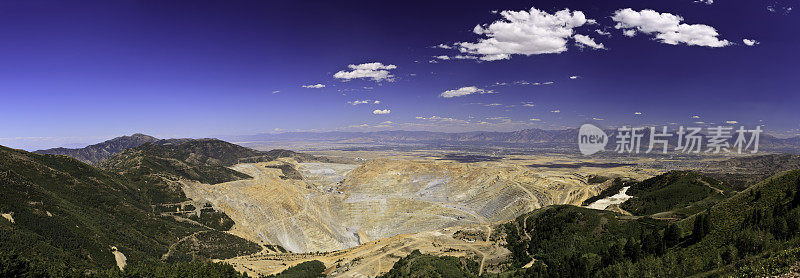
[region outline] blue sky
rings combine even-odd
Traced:
[[[438,131],[511,130],[526,128],[558,129],[593,122],[610,127],[625,125],[714,125],[734,121],[739,125],[763,125],[767,133],[800,134],[800,94],[797,90],[800,31],[796,1],[547,1],[26,1],[0,1],[0,94],[5,102],[0,113],[0,145],[29,149],[90,143],[138,131],[160,137],[201,137],[301,130],[434,130]],[[325,88],[303,88],[322,83]],[[742,39],[754,40],[750,47]]]

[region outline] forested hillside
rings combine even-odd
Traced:
[[[0,211],[8,218],[0,219],[0,254],[5,265],[19,265],[30,272],[43,273],[60,276],[72,273],[93,273],[116,267],[112,246],[123,253],[129,262],[140,262],[160,259],[169,250],[171,245],[183,238],[196,233],[207,235],[199,239],[200,244],[192,248],[176,249],[175,259],[212,258],[221,256],[219,246],[236,249],[245,253],[258,251],[261,247],[237,237],[225,236],[218,231],[197,225],[175,221],[171,218],[162,217],[152,211],[152,206],[141,194],[141,187],[124,176],[102,170],[65,156],[43,155],[0,147],[0,207]]]

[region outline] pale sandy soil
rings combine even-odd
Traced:
[[[617,194],[595,201],[586,207],[599,210],[604,210],[612,205],[617,205],[621,204],[631,198],[632,196],[626,195],[626,191],[631,187],[627,186],[622,188]]]
[[[6,219],[12,223],[15,223],[14,219],[12,215],[12,213],[3,213],[1,214],[0,214],[2,217]]]
[[[112,245],[112,252],[114,256],[116,263],[120,270],[124,270],[124,269],[126,265],[127,258],[126,257],[122,252],[118,251],[116,247]]]

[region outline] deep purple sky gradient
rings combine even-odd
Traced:
[[[735,121],[748,126],[762,124],[768,133],[800,134],[800,69],[800,11],[784,11],[796,2],[717,0],[712,6],[687,0],[639,1],[345,1],[15,1],[0,1],[0,94],[4,103],[0,116],[0,145],[29,149],[96,142],[116,136],[140,132],[160,137],[200,137],[300,130],[430,130],[453,131],[576,127],[585,122],[598,122],[604,126],[715,123]],[[472,27],[500,19],[492,10],[527,10],[533,7],[552,13],[565,8],[583,11],[587,17],[598,20],[597,26],[578,28],[606,46],[606,50],[580,49],[571,43],[565,53],[527,56],[514,55],[510,60],[483,62],[465,60],[428,63],[437,55],[455,55],[458,51],[433,48],[434,44],[477,41]],[[614,11],[622,8],[648,9],[680,15],[687,24],[709,24],[734,45],[721,48],[662,44],[648,36],[624,37],[610,18]],[[395,82],[360,80],[344,82],[333,78],[333,73],[367,61],[397,65]],[[438,97],[443,91],[472,85],[498,93],[449,98]],[[497,82],[555,82],[545,86],[491,86]],[[466,124],[415,119],[433,116],[470,122]],[[349,105],[348,100],[381,100],[380,104]],[[611,31],[611,38],[593,34],[598,26]],[[743,38],[759,40],[760,44],[749,48],[742,43]],[[373,109],[391,109],[389,115],[373,115]],[[300,86],[321,83],[327,88],[307,89]],[[522,107],[520,102],[533,102],[535,107]],[[770,13],[767,5],[779,9]]]

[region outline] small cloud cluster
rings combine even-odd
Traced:
[[[554,84],[554,82],[553,81],[541,82],[531,82],[523,80],[519,80],[521,81],[515,81],[510,83],[504,82],[496,82],[490,86],[498,86],[517,85],[534,85],[532,86],[547,85]]]
[[[441,55],[437,56],[433,56],[434,60],[430,60],[429,63],[438,63],[438,60],[445,60],[443,61],[450,60],[476,60],[480,58],[480,57],[475,56],[471,55],[456,55],[450,56],[444,55]]]
[[[767,11],[771,12],[772,13],[777,13],[781,10],[784,15],[788,15],[793,9],[792,7],[786,6],[783,7],[775,6],[779,4],[776,2],[775,4],[771,5],[769,5],[766,7]]]
[[[748,46],[754,46],[760,44],[760,42],[755,40],[749,39],[743,39],[743,43]]]
[[[435,116],[425,117],[419,116],[415,117],[415,119],[420,120],[430,121],[441,122],[462,123],[466,123],[468,121],[453,118],[436,116],[434,115]]]
[[[367,63],[355,65],[348,65],[350,71],[343,70],[334,74],[334,78],[341,79],[348,81],[354,79],[371,79],[378,82],[386,80],[390,82],[394,81],[394,77],[389,71],[398,68],[394,65],[387,65],[377,62],[373,62],[371,63]]]
[[[661,13],[648,9],[637,11],[629,8],[615,11],[612,20],[616,22],[615,29],[623,29],[623,34],[630,37],[635,36],[637,32],[648,34],[655,34],[655,38],[663,43],[667,44],[676,45],[681,43],[692,46],[723,47],[730,45],[729,41],[717,38],[719,35],[714,27],[701,24],[685,24],[682,17],[668,13]]]
[[[361,104],[367,104],[371,103],[375,104],[379,104],[382,103],[378,100],[356,100],[352,101],[348,101],[347,103],[353,105],[353,106]]]
[[[300,87],[307,88],[311,88],[315,89],[324,88],[327,86],[323,84],[316,84],[314,85],[303,85]],[[275,93],[277,92],[272,92]]]
[[[471,87],[463,87],[458,89],[450,90],[441,93],[440,96],[446,98],[450,98],[464,96],[472,94],[491,94],[496,92],[490,90],[486,90],[473,86],[469,86]]]
[[[573,37],[579,45],[587,46],[593,48],[603,48],[602,44],[597,44],[590,37],[583,35],[578,36],[574,34],[574,29],[587,24],[594,24],[595,20],[587,19],[582,11],[561,10],[551,14],[533,7],[528,11],[502,11],[498,13],[504,18],[488,24],[478,25],[473,28],[473,33],[484,36],[476,42],[460,42],[455,44],[462,53],[478,56],[480,60],[491,61],[508,59],[513,55],[534,55],[559,53],[567,51],[567,43]]]
[[[611,34],[610,32],[600,29],[596,29],[595,32],[600,35],[606,36],[610,36]]]
[[[497,117],[491,117],[485,118],[488,120],[507,120],[511,118],[503,116],[499,116]]]
[[[372,112],[372,113],[378,115],[390,114],[391,110],[387,109],[382,109],[384,110],[378,109],[377,109]]]
[[[575,34],[574,37],[577,46],[581,48],[585,47],[589,47],[595,49],[605,49],[604,45],[601,43],[596,43],[593,39],[588,36],[579,34]]]

